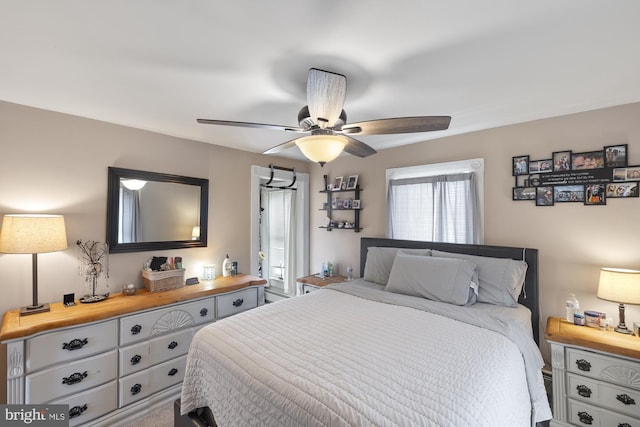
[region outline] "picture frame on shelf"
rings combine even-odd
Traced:
[[[343,177],[344,176],[339,176],[334,178],[332,190],[340,190],[342,189]]]
[[[343,202],[342,208],[345,209],[352,209],[352,199],[344,199]]]
[[[360,201],[359,199],[354,199],[352,202],[352,209],[360,209],[361,206]]]
[[[352,175],[348,177],[347,185],[346,186],[346,190],[355,190],[357,185],[358,177],[358,175]]]

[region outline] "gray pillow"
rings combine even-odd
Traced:
[[[431,249],[408,249],[392,247],[369,247],[367,253],[366,261],[363,276],[364,280],[376,283],[383,285],[387,284],[393,263],[399,249],[404,253],[408,253],[416,255],[429,256],[431,255]]]
[[[432,250],[432,257],[463,259],[476,263],[478,272],[479,288],[477,302],[480,302],[509,307],[516,307],[518,303],[518,298],[521,292],[523,286],[527,268],[526,262],[505,258],[498,258],[472,255]]]
[[[477,278],[476,265],[468,260],[449,258],[438,258],[403,254],[397,253],[385,291],[414,296],[461,306],[473,304],[476,300]]]

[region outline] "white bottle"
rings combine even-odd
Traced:
[[[572,292],[566,302],[566,320],[569,322],[573,323],[574,321],[574,316],[579,310],[579,302],[576,297]]]
[[[227,253],[226,257],[223,262],[222,268],[224,277],[228,277],[231,276],[232,264],[229,258],[228,254]]]
[[[351,264],[349,264],[347,268],[347,279],[348,281],[352,281],[353,279],[353,269]]]

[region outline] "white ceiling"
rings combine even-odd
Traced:
[[[292,137],[284,132],[196,124],[196,117],[297,126],[297,112],[306,102],[305,87],[308,68],[317,67],[347,75],[347,95],[345,106],[349,122],[391,117],[426,115],[451,115],[450,130],[430,133],[359,137],[378,150],[385,148],[514,123],[640,101],[640,2],[636,0],[394,0],[270,0],[191,0],[187,1],[133,0],[0,0],[0,100],[62,112],[259,153]],[[302,159],[296,147],[284,153]]]

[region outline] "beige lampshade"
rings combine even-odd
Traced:
[[[310,135],[312,136],[303,137],[296,140],[296,144],[307,158],[322,165],[335,159],[339,156],[348,142],[348,139],[344,137],[335,135]]]
[[[614,268],[602,268],[600,274],[599,285],[596,297],[614,302],[628,304],[640,304],[640,271]]]
[[[65,225],[63,216],[59,215],[16,214],[12,215],[5,215],[0,230],[0,253],[26,254],[43,253],[61,251],[67,248],[67,242]]]

